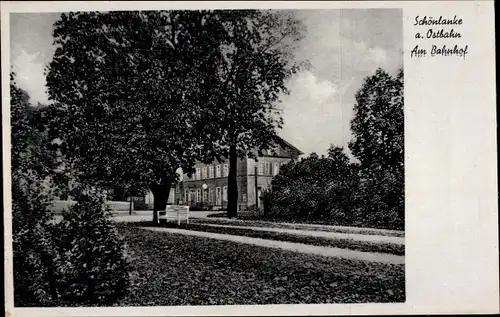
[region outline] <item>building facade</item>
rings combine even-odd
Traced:
[[[270,184],[274,176],[279,173],[280,167],[304,153],[283,139],[279,137],[273,148],[257,158],[257,161],[248,157],[237,160],[238,209],[243,211],[248,210],[257,210],[262,208],[261,194]],[[185,173],[181,176],[181,180],[175,187],[171,188],[168,201],[169,204],[181,204],[188,205],[193,209],[215,210],[226,209],[228,201],[228,185],[229,159],[221,161],[215,161],[210,164],[197,163],[194,167],[196,171],[190,176]],[[145,202],[151,209],[153,205],[153,197],[150,192],[145,198]]]
[[[247,157],[242,159],[237,159],[237,169],[238,205],[238,210],[254,210],[262,208],[262,203],[260,198],[261,194],[270,184],[273,177],[278,174],[281,166],[298,157],[302,152],[292,145],[279,137],[273,148],[267,151],[255,160]],[[175,199],[178,203],[190,205],[194,209],[209,209],[214,210],[227,208],[228,199],[228,183],[229,163],[228,159],[220,162],[215,161],[210,164],[197,163],[194,167],[196,172],[190,177],[186,174],[183,174],[182,180],[175,190],[176,194]],[[257,150],[253,153],[257,154]]]

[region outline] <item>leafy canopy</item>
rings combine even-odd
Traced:
[[[219,138],[214,147],[215,155],[221,155],[227,157],[231,146],[236,147],[238,156],[254,155],[253,149],[265,150],[272,146],[278,129],[282,127],[283,121],[279,106],[280,96],[287,93],[286,80],[300,68],[305,63],[297,62],[294,54],[299,42],[303,38],[304,26],[295,16],[293,12],[282,10],[267,10],[263,11],[249,10],[229,10],[220,13],[224,16],[224,38],[221,44],[218,65],[217,80],[213,85],[215,108],[219,110],[213,114],[214,130],[218,131]]]
[[[164,183],[166,178],[176,178],[175,170],[180,167],[190,169],[196,159],[203,159],[204,148],[211,147],[214,140],[209,133],[199,133],[205,130],[205,124],[212,111],[207,101],[216,72],[216,55],[220,40],[218,36],[221,25],[217,14],[206,11],[132,11],[128,12],[78,12],[63,13],[54,26],[54,43],[57,47],[47,75],[48,94],[54,102],[51,126],[52,137],[61,139],[60,149],[70,165],[78,170],[76,177],[81,181],[97,182],[101,185],[137,183],[139,187]]]
[[[362,165],[383,168],[387,167],[396,168],[402,168],[404,161],[404,120],[403,107],[404,103],[403,86],[404,75],[401,69],[397,76],[393,77],[382,69],[378,69],[373,76],[367,77],[363,85],[356,95],[356,104],[354,108],[354,117],[351,123],[351,129],[355,138],[349,145],[349,148],[356,157],[360,160]]]

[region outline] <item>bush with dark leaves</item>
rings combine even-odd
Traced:
[[[14,300],[15,306],[45,306],[50,304],[55,295],[54,280],[54,268],[53,259],[55,255],[50,229],[48,206],[47,196],[40,189],[39,182],[25,178],[20,179],[19,175],[14,174],[12,180],[12,202],[13,252],[14,286]]]
[[[67,211],[63,212],[63,220],[56,227],[57,234],[56,241],[58,249],[57,267],[58,281],[57,285],[60,301],[88,303],[101,302],[112,302],[124,295],[127,289],[129,278],[128,264],[124,245],[115,228],[116,224],[110,219],[110,211],[106,210],[103,198],[95,191],[89,191],[78,196],[78,202]]]
[[[26,92],[17,87],[14,79],[16,74],[11,73],[10,91],[11,99],[11,129],[12,145],[11,149],[12,179],[12,219],[14,302],[15,306],[44,306],[49,304],[55,294],[53,264],[54,252],[50,229],[50,220],[52,216],[48,208],[50,204],[50,193],[44,185],[53,162],[51,154],[43,144],[46,140],[40,115],[43,109],[32,107],[29,103],[29,97]]]

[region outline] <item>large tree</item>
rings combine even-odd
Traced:
[[[294,51],[303,35],[304,25],[295,17],[294,12],[281,10],[230,10],[221,13],[224,21],[224,37],[220,47],[221,53],[218,68],[218,84],[213,86],[213,91],[218,96],[214,121],[218,122],[220,140],[214,148],[215,154],[229,159],[228,192],[228,217],[237,216],[237,158],[247,156],[254,157],[262,151],[275,145],[277,133],[283,122],[278,104],[281,95],[288,92],[286,88],[286,80],[302,65],[294,58]]]
[[[300,25],[289,13],[249,10],[221,10],[216,11],[173,11],[86,13],[63,13],[54,30],[54,42],[57,47],[48,75],[49,96],[55,101],[54,137],[62,139],[61,151],[69,161],[68,165],[79,171],[77,178],[81,181],[90,181],[104,187],[119,183],[127,187],[148,185],[154,196],[154,211],[165,209],[170,186],[177,176],[176,171],[179,167],[190,174],[195,161],[200,160],[206,162],[223,157],[230,157],[229,188],[230,210],[236,212],[236,157],[252,153],[252,148],[266,149],[272,142],[281,121],[275,107],[279,94],[286,91],[284,84],[287,77],[297,69],[291,58],[291,49],[300,35]]]
[[[350,124],[355,139],[349,144],[349,148],[361,163],[360,178],[361,180],[359,194],[364,215],[379,219],[381,225],[387,225],[391,222],[390,226],[404,229],[404,115],[403,111],[404,103],[404,76],[402,69],[395,77],[379,68],[373,76],[367,77],[363,85],[356,95],[356,104],[354,108],[354,117]]]
[[[176,171],[179,167],[191,173],[196,160],[210,160],[207,149],[212,148],[217,137],[216,133],[210,133],[211,125],[215,124],[208,119],[214,111],[211,100],[213,84],[217,79],[220,38],[224,34],[219,15],[213,12],[199,11],[131,11],[127,12],[91,12],[63,13],[55,24],[53,33],[56,50],[47,75],[48,93],[53,103],[52,137],[60,139],[60,149],[70,167],[76,171],[75,176],[79,182],[89,182],[103,188],[108,188],[118,184],[128,187],[149,187],[154,196],[154,222],[157,210],[164,210],[172,182],[178,177]]]
[[[349,144],[349,148],[355,157],[359,159],[362,166],[366,167],[370,166],[384,168],[402,168],[404,163],[404,120],[403,107],[404,103],[403,86],[404,75],[402,69],[398,72],[397,76],[393,77],[382,69],[378,69],[373,76],[367,77],[362,87],[356,94],[356,103],[354,107],[354,117],[350,124],[355,139]]]

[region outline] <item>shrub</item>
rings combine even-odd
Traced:
[[[362,167],[357,164],[351,164],[341,148],[330,147],[327,157],[319,157],[314,154],[298,162],[292,162],[284,166],[273,180],[270,191],[265,191],[262,196],[267,217],[292,221],[320,222],[335,225],[358,226],[404,230],[404,176],[401,168],[394,168],[375,166]]]
[[[319,157],[314,153],[298,162],[292,162],[284,166],[273,180],[271,184],[271,190],[264,193],[263,198],[267,213],[269,217],[291,220],[318,220],[332,222],[349,222],[348,215],[353,207],[353,189],[356,185],[356,165],[350,164],[347,156],[342,152],[342,148],[331,147],[327,157]]]
[[[12,188],[12,219],[14,291],[14,300],[15,306],[45,306],[50,305],[55,293],[53,282],[55,280],[53,267],[54,249],[51,237],[49,220],[51,215],[47,208],[48,204],[47,196],[41,191],[35,180],[26,182],[25,179],[20,179],[18,175],[13,175]]]
[[[52,215],[48,209],[50,202],[50,194],[44,187],[43,181],[52,167],[53,158],[45,146],[46,137],[44,133],[42,121],[39,117],[42,108],[34,108],[29,103],[29,97],[26,92],[18,88],[14,80],[15,74],[11,73],[10,91],[11,99],[11,129],[12,145],[11,152],[12,174],[12,217],[14,302],[15,306],[45,306],[50,304],[55,293],[53,273],[53,265],[54,251],[50,233],[50,222]]]
[[[57,225],[58,267],[58,282],[57,286],[61,300],[75,302],[111,302],[123,296],[128,286],[128,265],[124,246],[116,230],[114,222],[110,219],[110,211],[105,209],[104,198],[99,196],[95,190],[80,195],[77,199],[79,202],[63,213],[63,220]]]
[[[391,229],[404,230],[404,177],[401,170],[385,168],[384,169],[367,168],[360,171],[361,180],[358,191],[357,200],[358,198],[357,212],[364,219],[364,223],[372,224],[377,227]]]

